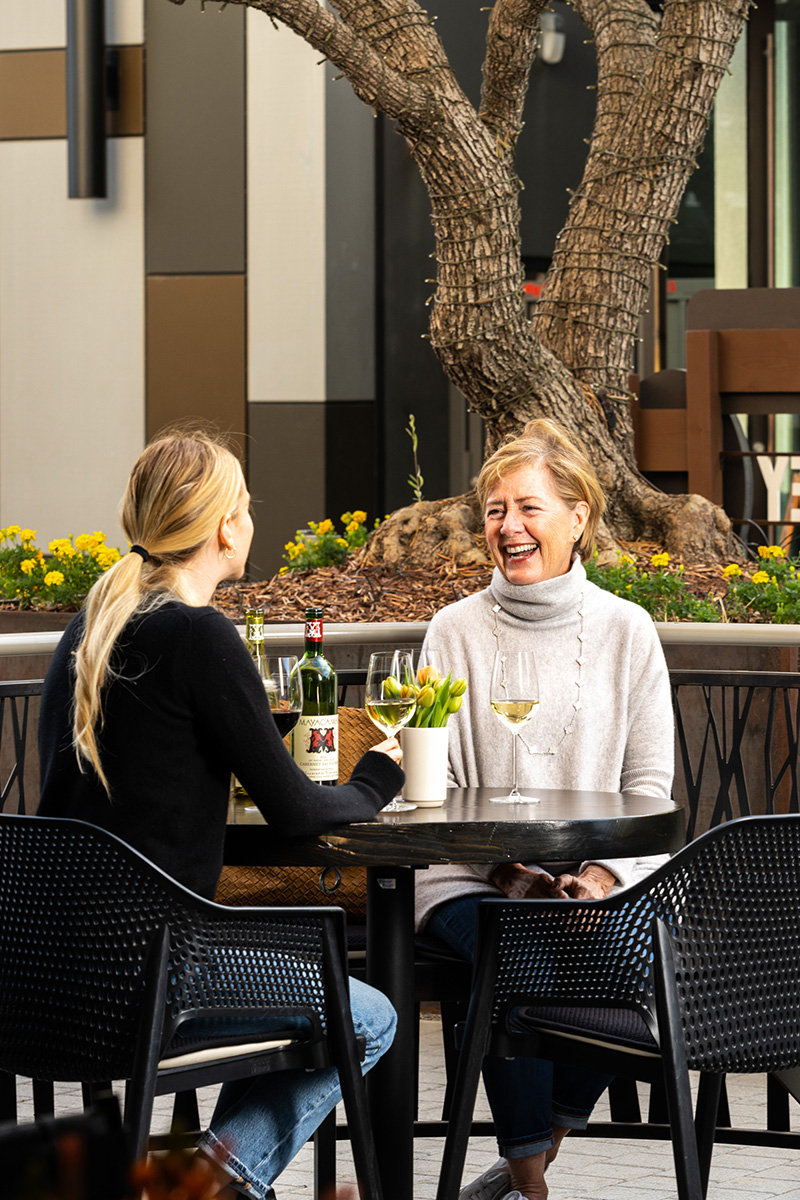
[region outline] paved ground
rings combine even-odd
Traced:
[[[676,1193],[669,1143],[611,1141],[592,1138],[567,1140],[558,1161],[548,1173],[551,1200],[673,1200]],[[718,1146],[715,1151],[708,1200],[772,1200],[800,1200],[800,1153],[752,1147]],[[439,1018],[427,1015],[422,1022],[420,1117],[439,1118],[444,1081]],[[762,1078],[733,1078],[729,1092],[734,1125],[763,1124],[765,1089]],[[418,1140],[415,1157],[415,1200],[434,1200],[442,1149],[441,1140]],[[310,1145],[303,1150],[275,1187],[280,1200],[311,1200],[314,1186]],[[472,1179],[496,1159],[496,1147],[492,1139],[475,1139],[470,1145],[464,1180]],[[58,1111],[81,1107],[80,1088],[63,1085],[59,1090]],[[354,1179],[347,1143],[339,1143],[339,1176],[342,1181]],[[154,1129],[166,1129],[171,1102],[166,1098],[158,1100]],[[202,1116],[207,1120],[213,1106],[214,1090],[209,1089],[200,1095]],[[20,1091],[20,1119],[31,1106],[27,1094]],[[800,1106],[792,1104],[797,1118],[795,1127],[800,1130]],[[487,1115],[484,1097],[475,1115]]]

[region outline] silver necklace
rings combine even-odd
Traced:
[[[583,672],[585,662],[584,649],[584,593],[582,590],[577,613],[580,620],[580,628],[577,635],[578,645],[578,654],[574,661],[578,669],[575,684],[575,693],[576,697],[572,704],[570,716],[567,724],[563,726],[563,731],[554,743],[548,749],[540,749],[534,746],[530,746],[522,733],[516,735],[530,755],[555,755],[572,730],[576,719],[582,705]],[[502,605],[496,604],[492,608],[494,615],[494,627],[492,631],[496,641],[498,651],[501,651],[498,615],[502,610]]]

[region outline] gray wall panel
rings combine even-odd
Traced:
[[[371,401],[339,401],[327,403],[325,436],[326,450],[326,515],[336,522],[344,511],[366,510],[371,525],[375,517],[385,515],[377,506],[375,457],[375,404]]]
[[[147,268],[148,273],[239,273],[245,270],[245,9],[231,4],[221,12],[215,4],[202,13],[199,4],[174,5],[160,0],[146,0],[146,86],[147,108],[146,138]]]
[[[358,100],[344,79],[333,82],[334,68],[328,68],[326,98],[326,394],[329,400],[373,400],[375,393],[375,121],[370,110]]]
[[[250,559],[250,575],[254,580],[270,577],[279,569],[285,544],[294,537],[295,529],[306,527],[309,519],[319,521],[328,515],[325,510],[325,405],[321,402],[251,402],[249,406],[248,484],[254,502],[255,530]]]

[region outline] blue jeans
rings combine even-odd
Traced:
[[[508,1059],[486,1056],[483,1065],[484,1085],[494,1121],[500,1156],[508,1159],[534,1155],[553,1147],[552,1123],[574,1129],[585,1128],[594,1105],[613,1077],[608,1075],[534,1058]],[[472,961],[474,957],[477,907],[485,895],[471,895],[439,905],[426,923],[425,932],[437,937],[465,959]]]
[[[244,1193],[259,1200],[271,1195],[270,1186],[342,1097],[336,1067],[317,1071],[289,1070],[224,1084],[208,1130],[197,1143],[228,1171]],[[385,995],[353,979],[349,980],[351,1008],[356,1036],[365,1036],[366,1051],[361,1073],[366,1073],[390,1046],[395,1033],[396,1015]],[[308,1025],[304,1018],[287,1019],[276,1017],[260,1022],[261,1032]]]

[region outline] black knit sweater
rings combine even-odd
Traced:
[[[83,615],[74,618],[61,639],[45,681],[38,722],[41,782],[40,815],[79,818],[112,831],[194,892],[213,898],[221,868],[231,771],[239,778],[269,823],[284,835],[313,835],[340,823],[368,820],[393,797],[403,780],[402,770],[385,755],[369,752],[359,761],[349,783],[334,788],[313,784],[296,766],[282,743],[253,661],[231,621],[214,609],[173,602],[132,620],[118,640],[111,663],[117,675],[104,691],[100,756],[112,792],[109,798],[92,769],[81,772],[71,745],[71,716],[74,686],[72,655],[83,633]]]

